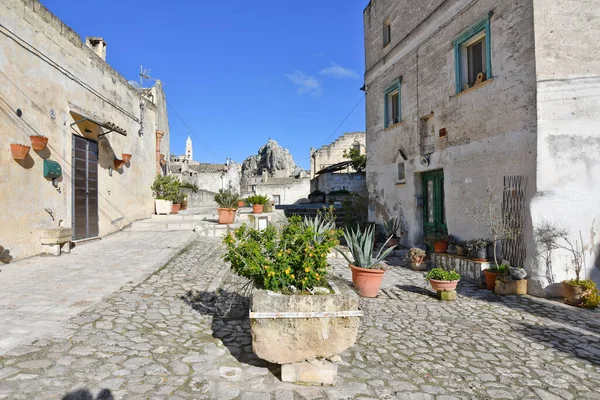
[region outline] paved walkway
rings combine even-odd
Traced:
[[[185,253],[138,285],[128,285],[69,321],[70,336],[48,340],[39,340],[30,347],[28,353],[0,358],[0,399],[58,399],[70,391],[71,399],[88,392],[103,398],[128,399],[266,399],[277,400],[310,399],[418,399],[430,400],[483,399],[555,400],[560,399],[600,399],[600,317],[598,312],[578,309],[553,302],[529,298],[499,297],[469,285],[461,285],[459,300],[449,303],[438,302],[427,290],[421,274],[399,265],[386,274],[380,298],[363,300],[365,316],[356,345],[341,355],[338,384],[335,388],[298,386],[280,382],[277,366],[267,364],[252,354],[246,298],[231,293],[243,283],[226,272],[228,267],[219,259],[221,251],[217,238],[201,238]],[[339,259],[334,264],[336,275],[349,278],[349,271]]]
[[[109,236],[101,240],[78,245],[70,253],[57,256],[35,257],[0,266],[0,356],[19,345],[26,345],[41,337],[67,337],[70,333],[67,321],[106,296],[119,289],[128,282],[139,282],[165,264],[195,238],[195,234],[191,232],[121,232]],[[12,350],[13,354],[28,350],[26,346]]]

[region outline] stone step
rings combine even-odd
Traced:
[[[198,236],[209,237],[220,237],[228,233],[232,230],[238,228],[241,224],[237,223],[226,225],[212,222],[210,223],[205,223],[196,225],[195,230]]]
[[[202,214],[180,214],[158,215],[152,215],[150,220],[158,222],[172,223],[176,223],[196,221],[201,221],[207,218],[210,218],[216,216],[216,209],[215,212],[211,214],[210,213]]]

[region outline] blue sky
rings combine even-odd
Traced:
[[[364,52],[362,25],[362,12],[368,0],[237,0],[223,1],[189,0],[166,1],[156,0],[137,1],[127,0],[42,0],[43,4],[82,36],[103,36],[107,43],[107,62],[129,80],[139,80],[140,64],[150,71],[150,75],[162,81],[170,104],[193,131],[194,157],[197,161],[222,163],[227,156],[240,163],[271,138],[290,150],[298,165],[309,168],[309,147],[319,148],[363,96]],[[183,155],[189,130],[169,107],[171,138],[171,152]],[[365,130],[364,99],[342,126],[327,142],[331,142],[344,131]]]

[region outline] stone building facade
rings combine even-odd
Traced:
[[[584,3],[574,0],[532,0],[499,2],[494,0],[421,1],[417,0],[372,0],[364,10],[367,170],[367,181],[370,199],[369,219],[376,222],[402,214],[409,235],[403,239],[406,246],[422,243],[424,232],[442,228],[462,239],[490,236],[467,215],[465,210],[470,199],[485,196],[487,186],[508,187],[503,201],[521,213],[525,227],[515,254],[529,274],[529,292],[544,296],[545,289],[572,275],[564,272],[570,262],[566,254],[556,252],[553,272],[541,261],[532,230],[547,220],[569,228],[575,240],[582,231],[584,239],[587,275],[599,282],[598,248],[600,175],[593,172],[600,170],[600,137],[596,131],[600,121],[600,60],[597,56],[600,46],[600,2]]]
[[[335,141],[316,150],[312,148],[310,150],[310,156],[311,162],[310,175],[311,179],[315,177],[318,171],[329,166],[342,162],[347,161],[343,156],[344,151],[354,148],[358,149],[363,155],[366,151],[365,132],[346,132],[335,140]]]
[[[163,173],[169,154],[169,132],[165,96],[159,81],[152,89],[137,90],[105,62],[108,45],[100,38],[88,38],[84,44],[78,34],[69,28],[36,0],[3,0],[0,5],[0,135],[2,142],[0,153],[0,244],[3,261],[31,256],[41,252],[40,231],[46,228],[73,228],[73,238],[78,239],[100,237],[119,230],[135,220],[148,217],[155,211],[151,186],[157,173]],[[10,143],[31,146],[32,135],[43,135],[48,139],[46,148],[41,151],[30,150],[25,159],[15,160],[11,151]],[[54,180],[44,176],[45,164],[48,169],[61,167],[62,175]],[[131,160],[119,167],[124,154],[131,154]]]

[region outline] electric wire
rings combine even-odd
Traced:
[[[365,97],[365,95],[364,94],[361,98],[346,116],[342,121],[327,138],[326,140],[325,138],[324,144],[327,144],[329,140],[338,130],[350,116],[358,106],[361,103]]]

